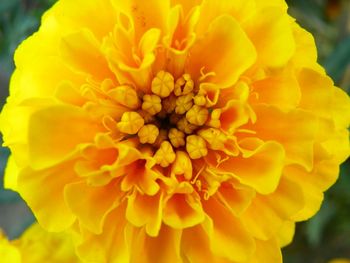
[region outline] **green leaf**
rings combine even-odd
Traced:
[[[307,239],[309,243],[312,247],[316,247],[320,245],[323,237],[324,231],[327,225],[336,213],[336,209],[333,203],[333,202],[330,201],[326,199],[323,204],[320,210],[316,216],[306,223],[306,233]]]
[[[0,4],[0,14],[2,14],[9,11],[10,10],[19,5],[20,0],[12,0],[10,1],[1,1]]]
[[[339,82],[345,71],[345,70],[350,63],[350,36],[341,41],[334,49],[334,50],[324,63],[324,65],[329,75],[337,82]]]

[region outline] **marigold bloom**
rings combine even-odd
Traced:
[[[348,96],[335,85],[318,63],[313,37],[298,25],[287,13],[287,6],[283,0],[147,0],[61,0],[43,16],[41,29],[21,45],[14,56],[17,68],[12,78],[9,99],[1,115],[1,128],[5,143],[12,151],[6,173],[6,186],[18,191],[30,206],[39,221],[47,230],[57,232],[69,229],[76,234],[75,245],[80,259],[89,262],[139,263],[160,262],[182,263],[221,262],[282,262],[280,248],[291,241],[295,223],[309,218],[319,209],[324,191],[336,181],[340,164],[349,156],[348,126],[350,122],[350,102]]]
[[[20,238],[9,242],[0,230],[0,254],[1,262],[8,263],[37,263],[41,262],[60,263],[76,263],[80,262],[75,253],[73,244],[69,236],[69,235],[62,234],[48,233],[37,224],[34,224],[28,228]]]
[[[350,259],[334,259],[330,261],[328,262],[330,263],[350,263]]]

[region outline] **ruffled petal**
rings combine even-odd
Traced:
[[[210,239],[210,245],[212,250],[215,255],[220,256],[229,260],[241,262],[247,260],[253,253],[255,249],[255,244],[254,240],[245,228],[241,221],[232,214],[221,204],[213,198],[210,198],[204,205],[205,210],[209,217],[204,227]]]
[[[209,162],[213,163],[213,167],[218,166],[212,170],[222,173],[230,174],[241,183],[244,185],[250,186],[258,192],[264,194],[272,193],[278,186],[280,177],[281,177],[285,159],[285,154],[282,146],[275,142],[266,142],[253,149],[249,155],[245,156],[232,157],[218,164],[208,159]]]
[[[254,256],[246,263],[256,263],[265,262],[282,263],[282,256],[280,248],[277,241],[274,239],[273,239],[266,241],[256,240],[256,250]]]
[[[173,228],[177,229],[181,229],[191,227],[199,224],[204,221],[205,215],[200,201],[199,196],[187,194],[174,194],[167,200],[164,205],[163,216],[163,220],[165,224]]]
[[[103,129],[96,123],[83,111],[76,107],[65,105],[56,105],[40,110],[32,115],[29,122],[28,135],[29,153],[30,165],[38,169],[42,169],[59,163],[73,154],[79,144],[85,143],[93,140],[94,136]]]
[[[125,213],[125,205],[122,205],[110,213],[106,218],[102,234],[97,235],[86,230],[82,229],[82,239],[77,244],[77,253],[79,257],[88,262],[108,262],[113,263],[130,262],[130,255],[131,253],[130,248],[127,243],[127,238],[126,227],[127,222],[124,215]]]
[[[267,240],[272,238],[279,230],[285,222],[290,220],[294,216],[302,209],[305,201],[303,195],[301,188],[297,184],[290,180],[282,177],[280,185],[275,192],[267,196],[259,195],[255,198],[249,207],[242,216],[242,222],[252,234],[255,237],[262,240]],[[255,219],[259,217],[259,221]]]
[[[68,184],[75,182],[78,179],[75,174],[72,168],[74,163],[74,159],[73,161],[63,163],[53,168],[39,171],[35,171],[29,168],[27,168],[21,171],[18,178],[18,190],[31,208],[34,214],[42,226],[49,231],[58,232],[65,230],[72,225],[76,218],[74,214],[69,209],[64,199],[64,187]]]
[[[130,263],[161,263],[165,262],[178,263],[183,263],[181,256],[180,246],[181,236],[181,230],[176,230],[164,225],[163,224],[157,237],[153,237],[146,234],[144,230],[134,231],[132,242],[133,242],[135,250],[132,250]]]
[[[64,190],[65,198],[67,204],[74,215],[79,219],[83,226],[93,233],[99,234],[102,232],[105,219],[108,215],[119,203],[123,193],[121,193],[116,190],[118,189],[115,181],[113,181],[108,185],[101,187],[88,186],[84,180],[79,182],[67,185]]]
[[[128,198],[126,213],[126,217],[128,221],[132,224],[137,227],[144,227],[147,234],[151,236],[157,236],[160,230],[162,221],[162,211],[163,193],[159,193],[154,196],[149,196],[140,194],[135,190]]]
[[[191,50],[191,55],[188,60],[185,70],[190,73],[193,79],[198,80],[200,76],[201,69],[203,68],[204,72],[214,72],[216,75],[205,80],[218,84],[222,88],[230,87],[237,81],[241,74],[251,66],[255,62],[256,52],[252,44],[244,32],[233,18],[227,15],[223,15],[212,22],[204,38],[198,39]]]
[[[257,9],[256,14],[249,19],[244,25],[244,27],[249,37],[257,50],[258,58],[258,63],[271,67],[279,67],[286,64],[291,58],[295,51],[295,42],[291,26],[292,22],[286,11],[276,7],[267,7]]]
[[[294,163],[299,164],[310,170],[312,169],[313,163],[314,146],[316,133],[318,129],[318,119],[312,114],[303,110],[295,110],[286,112],[272,106],[260,105],[253,108],[257,116],[257,122],[251,126],[247,126],[247,128],[256,131],[256,136],[264,140],[274,140],[282,144],[285,150],[287,163]]]
[[[87,74],[91,77],[98,80],[102,80],[109,77],[112,77],[112,74],[108,67],[107,61],[105,59],[100,49],[100,43],[96,40],[91,32],[87,30],[83,30],[66,36],[62,39],[61,46],[61,54],[65,62],[71,67],[80,73]]]

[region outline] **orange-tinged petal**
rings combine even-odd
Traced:
[[[94,137],[102,128],[96,123],[83,111],[76,107],[65,105],[57,105],[55,106],[51,106],[34,113],[31,117],[28,130],[29,158],[31,162],[30,165],[37,169],[45,168],[56,164],[62,161],[74,152],[79,144],[88,142],[93,140]]]
[[[233,134],[234,130],[239,127],[247,123],[249,119],[249,114],[248,110],[247,105],[237,100],[230,100],[222,110],[219,118],[221,126],[220,126],[222,129],[230,134]]]
[[[165,224],[173,228],[177,229],[181,229],[191,227],[203,222],[205,218],[201,203],[198,196],[189,194],[182,194],[181,193],[172,195],[169,199],[165,201],[163,213],[163,220]]]
[[[126,213],[126,217],[128,221],[136,227],[140,227],[144,226],[146,231],[148,235],[153,236],[157,236],[160,230],[162,221],[162,211],[163,193],[159,192],[159,193],[153,196],[142,195],[135,190],[128,198]]]
[[[159,29],[150,29],[149,31],[145,32],[140,41],[140,55],[139,59],[140,61],[138,65],[129,65],[119,61],[114,61],[117,65],[120,70],[127,78],[131,79],[136,86],[141,90],[145,92],[150,92],[151,88],[152,72],[152,66],[156,58],[154,53],[158,42],[160,38],[160,33],[161,33]]]
[[[267,240],[273,237],[283,225],[285,221],[288,221],[302,209],[305,201],[303,195],[301,188],[297,184],[290,180],[282,177],[280,185],[274,193],[266,196],[258,195],[253,201],[251,205],[242,216],[242,221],[250,232],[257,238],[263,240]],[[260,220],[255,220],[256,218],[260,218]]]
[[[318,129],[318,121],[312,114],[303,110],[299,109],[287,112],[285,112],[275,107],[263,105],[260,105],[253,108],[257,115],[257,122],[251,126],[247,126],[247,128],[256,131],[256,137],[266,140],[275,140],[282,144],[285,150],[287,163],[294,163],[302,165],[307,169],[311,171],[313,164],[313,148],[315,139],[315,135]]]
[[[166,262],[177,263],[181,263],[183,262],[181,253],[180,249],[181,235],[181,230],[173,229],[163,224],[157,237],[153,237],[146,234],[144,230],[134,231],[133,236],[133,244],[135,244],[135,250],[132,250],[130,263],[161,263]]]
[[[250,186],[258,192],[264,194],[268,194],[274,191],[278,186],[285,160],[285,154],[281,145],[275,142],[266,142],[252,151],[249,156],[231,157],[217,165],[216,169],[218,172],[231,174],[235,178],[244,185]]]
[[[211,248],[214,254],[233,261],[243,262],[249,258],[253,253],[255,249],[255,244],[254,240],[245,228],[239,218],[237,218],[217,200],[211,197],[204,205],[204,209],[209,217],[204,227],[210,239]]]
[[[261,196],[265,203],[269,205],[274,211],[276,211],[281,218],[289,218],[293,216],[303,208],[305,202],[303,196],[301,187],[297,184],[283,176],[280,181],[279,185],[275,192],[270,195],[266,196]]]
[[[118,186],[114,180],[108,185],[100,187],[96,187],[88,185],[84,181],[80,181],[72,184],[67,185],[64,190],[65,198],[67,204],[74,215],[79,219],[83,226],[93,233],[99,234],[102,232],[105,219],[108,215],[118,204],[120,200],[122,193],[118,193],[117,190]]]
[[[198,6],[203,1],[201,0],[171,0],[171,5],[173,6],[180,5],[183,9],[184,13],[186,14],[194,7]]]
[[[239,217],[249,206],[255,196],[255,191],[249,187],[245,187],[241,185],[236,186],[235,184],[231,183],[225,183],[227,184],[222,184],[217,193],[217,197],[219,201],[223,203],[226,207],[228,209],[236,216]]]
[[[172,163],[172,168],[171,172],[176,176],[178,175],[182,175],[188,180],[190,180],[192,177],[192,164],[191,160],[189,156],[186,152],[182,151],[176,151],[176,158],[173,164]]]
[[[182,236],[181,248],[186,258],[190,263],[203,262],[215,262],[213,253],[211,253],[210,244],[210,240],[202,225],[200,225],[190,228],[184,230]]]
[[[141,159],[126,167],[125,171],[125,175],[122,181],[121,185],[121,189],[126,192],[130,190],[134,187],[141,193],[149,195],[155,195],[159,191],[160,187],[156,181],[161,175],[152,169],[148,163],[145,160]]]
[[[222,88],[229,87],[235,83],[243,72],[249,68],[255,61],[256,57],[256,51],[252,44],[244,32],[233,18],[224,14],[211,23],[205,38],[198,39],[191,50],[191,55],[188,59],[188,63],[185,70],[190,73],[193,79],[199,79],[201,70],[204,66],[204,72],[214,72],[215,76],[210,77],[210,81],[217,84]]]
[[[253,236],[262,240],[267,240],[271,238],[274,234],[278,232],[279,228],[283,225],[284,221],[273,209],[260,198],[255,198],[251,204],[245,212],[240,217],[243,223],[247,229]],[[259,218],[259,220],[255,219]]]
[[[269,77],[253,83],[252,86],[254,90],[258,93],[258,103],[265,103],[270,105],[274,105],[282,109],[288,109],[297,107],[300,101],[301,97],[301,91],[296,77],[292,74],[288,68],[284,73]]]

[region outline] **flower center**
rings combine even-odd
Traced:
[[[119,131],[127,135],[133,135],[138,138],[140,143],[150,145],[154,150],[154,157],[157,163],[165,168],[175,161],[176,151],[186,151],[191,159],[200,159],[208,154],[207,143],[214,146],[219,143],[220,136],[216,136],[221,132],[216,128],[220,128],[220,111],[212,109],[213,103],[209,95],[205,90],[197,87],[189,74],[184,74],[176,80],[169,72],[161,71],[152,79],[151,94],[137,94],[126,87],[127,96],[134,106],[135,110],[126,112],[125,111],[117,125]]]

